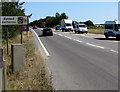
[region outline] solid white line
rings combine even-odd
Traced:
[[[103,49],[104,49],[104,47],[96,45],[90,43],[86,43],[86,44],[91,46],[96,47]]]
[[[34,33],[42,47],[45,52],[47,57],[51,56],[50,55],[48,51],[47,50],[38,36],[36,32],[32,29],[30,30]]]
[[[117,53],[119,52],[111,49],[110,51]]]

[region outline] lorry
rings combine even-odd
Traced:
[[[62,32],[73,31],[73,29],[72,20],[64,19],[63,20],[62,18],[61,23]]]
[[[106,21],[104,25],[105,30],[104,28],[104,34],[107,40],[109,37],[116,37],[117,40],[120,40],[120,21]]]
[[[86,33],[87,35],[88,32],[87,25],[83,24],[76,24],[74,28],[75,33]]]

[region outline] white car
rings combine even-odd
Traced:
[[[111,36],[112,37],[116,37],[117,40],[120,39],[120,25],[119,21],[106,21],[105,24],[104,34],[107,40],[109,36],[110,37]]]
[[[76,25],[75,26],[75,31],[74,29],[75,33],[86,33],[87,35],[88,32],[87,25],[83,24],[78,24]]]

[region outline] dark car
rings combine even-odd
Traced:
[[[62,29],[61,26],[56,26],[56,30],[61,30]]]
[[[48,28],[44,28],[42,31],[43,36],[53,36],[53,32],[52,29]]]

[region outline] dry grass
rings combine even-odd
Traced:
[[[31,34],[31,32],[29,32],[29,36],[28,38],[26,32],[24,32],[23,35],[23,42],[25,49],[25,67],[24,71],[22,71],[18,73],[12,73],[10,66],[11,64],[10,60],[10,56],[11,56],[10,53],[8,54],[10,55],[5,55],[7,54],[5,53],[4,53],[4,57],[6,61],[7,75],[7,90],[50,90],[50,92],[53,88],[52,87],[52,82],[51,80],[52,76],[48,76],[51,78],[46,77],[46,71],[44,63],[44,59],[42,57],[41,53],[35,49],[35,47],[33,43],[33,38]],[[18,43],[20,43],[20,35],[17,36],[17,37],[11,40],[10,39],[9,46],[9,52],[10,52],[10,44],[15,43],[13,44]],[[4,44],[3,47],[5,52],[6,52],[6,46]]]
[[[100,34],[104,34],[104,29],[100,28],[95,28],[97,29],[88,29],[88,32],[91,33]]]

